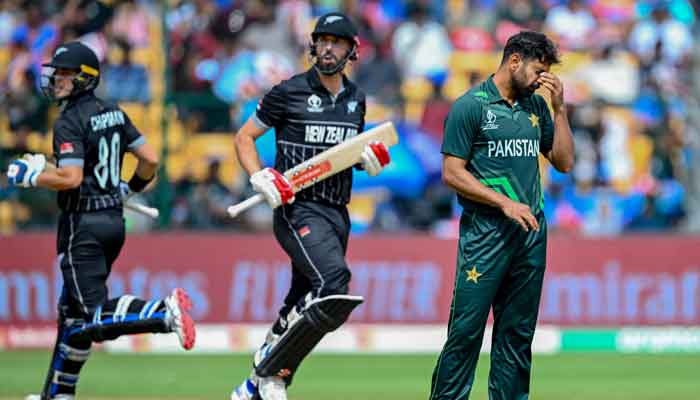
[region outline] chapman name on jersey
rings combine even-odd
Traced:
[[[502,139],[500,140],[490,140],[487,142],[488,148],[488,157],[538,157],[539,151],[539,141],[532,139]]]
[[[111,111],[96,115],[90,118],[91,127],[93,132],[96,131],[106,129],[118,125],[125,125],[125,120],[123,112],[119,110]]]
[[[358,129],[346,127],[327,125],[305,125],[305,141],[308,143],[322,143],[335,145],[351,138],[358,134]]]

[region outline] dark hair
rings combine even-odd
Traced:
[[[510,37],[507,42],[503,51],[503,56],[501,64],[505,63],[512,54],[519,54],[523,60],[537,60],[545,64],[551,65],[560,63],[559,51],[555,44],[543,33],[532,31],[522,31]]]

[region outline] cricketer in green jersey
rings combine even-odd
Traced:
[[[520,32],[507,40],[501,64],[494,75],[456,100],[445,120],[443,148],[443,181],[455,191],[464,210],[461,219],[456,278],[448,328],[448,337],[433,373],[430,400],[465,400],[469,397],[489,311],[492,306],[494,318],[488,391],[490,400],[513,399],[528,400],[531,363],[531,346],[536,324],[546,260],[546,225],[542,209],[543,199],[537,155],[541,152],[558,171],[568,172],[572,169],[574,156],[573,140],[563,100],[562,82],[549,71],[551,65],[559,63],[558,49],[543,33]],[[550,93],[552,115],[543,98],[533,92],[540,87]]]

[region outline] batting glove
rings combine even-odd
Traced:
[[[274,169],[270,168],[265,168],[251,175],[250,182],[255,191],[262,194],[271,208],[276,208],[284,204],[291,204],[295,199],[293,190],[291,185],[287,178]]]
[[[13,161],[12,161],[8,167],[7,174],[9,184],[14,186],[25,187],[23,188],[35,187],[37,178],[41,171],[34,169],[26,159],[18,159]]]
[[[42,154],[26,154],[22,157],[28,163],[31,168],[40,173],[43,172],[46,167],[46,157]]]
[[[367,144],[361,154],[361,164],[363,168],[369,176],[376,176],[382,171],[384,167],[390,163],[390,156],[387,147],[382,142],[374,141]]]

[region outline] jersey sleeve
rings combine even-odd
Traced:
[[[54,124],[53,129],[53,150],[56,163],[58,167],[73,166],[83,167],[85,154],[85,145],[83,141],[83,137],[80,126],[67,118],[58,118]]]
[[[481,115],[481,104],[467,95],[456,101],[452,106],[444,122],[444,133],[441,151],[443,154],[450,155],[467,160],[469,159],[472,145],[479,132],[479,126]]]
[[[552,148],[554,136],[554,128],[553,123],[549,109],[545,101],[541,96],[536,96],[540,128],[541,129],[540,146],[540,152],[546,156]]]
[[[271,128],[279,125],[284,118],[286,113],[286,106],[287,96],[282,84],[277,84],[260,100],[253,118],[256,125],[262,128]]]
[[[362,93],[361,98],[359,104],[361,116],[361,120],[360,125],[358,131],[359,133],[364,132],[365,128],[366,108],[366,96]]]
[[[125,120],[124,127],[125,142],[127,143],[127,147],[128,151],[132,151],[136,149],[146,143],[145,137],[141,133],[133,124],[130,119],[126,113],[122,111]]]

